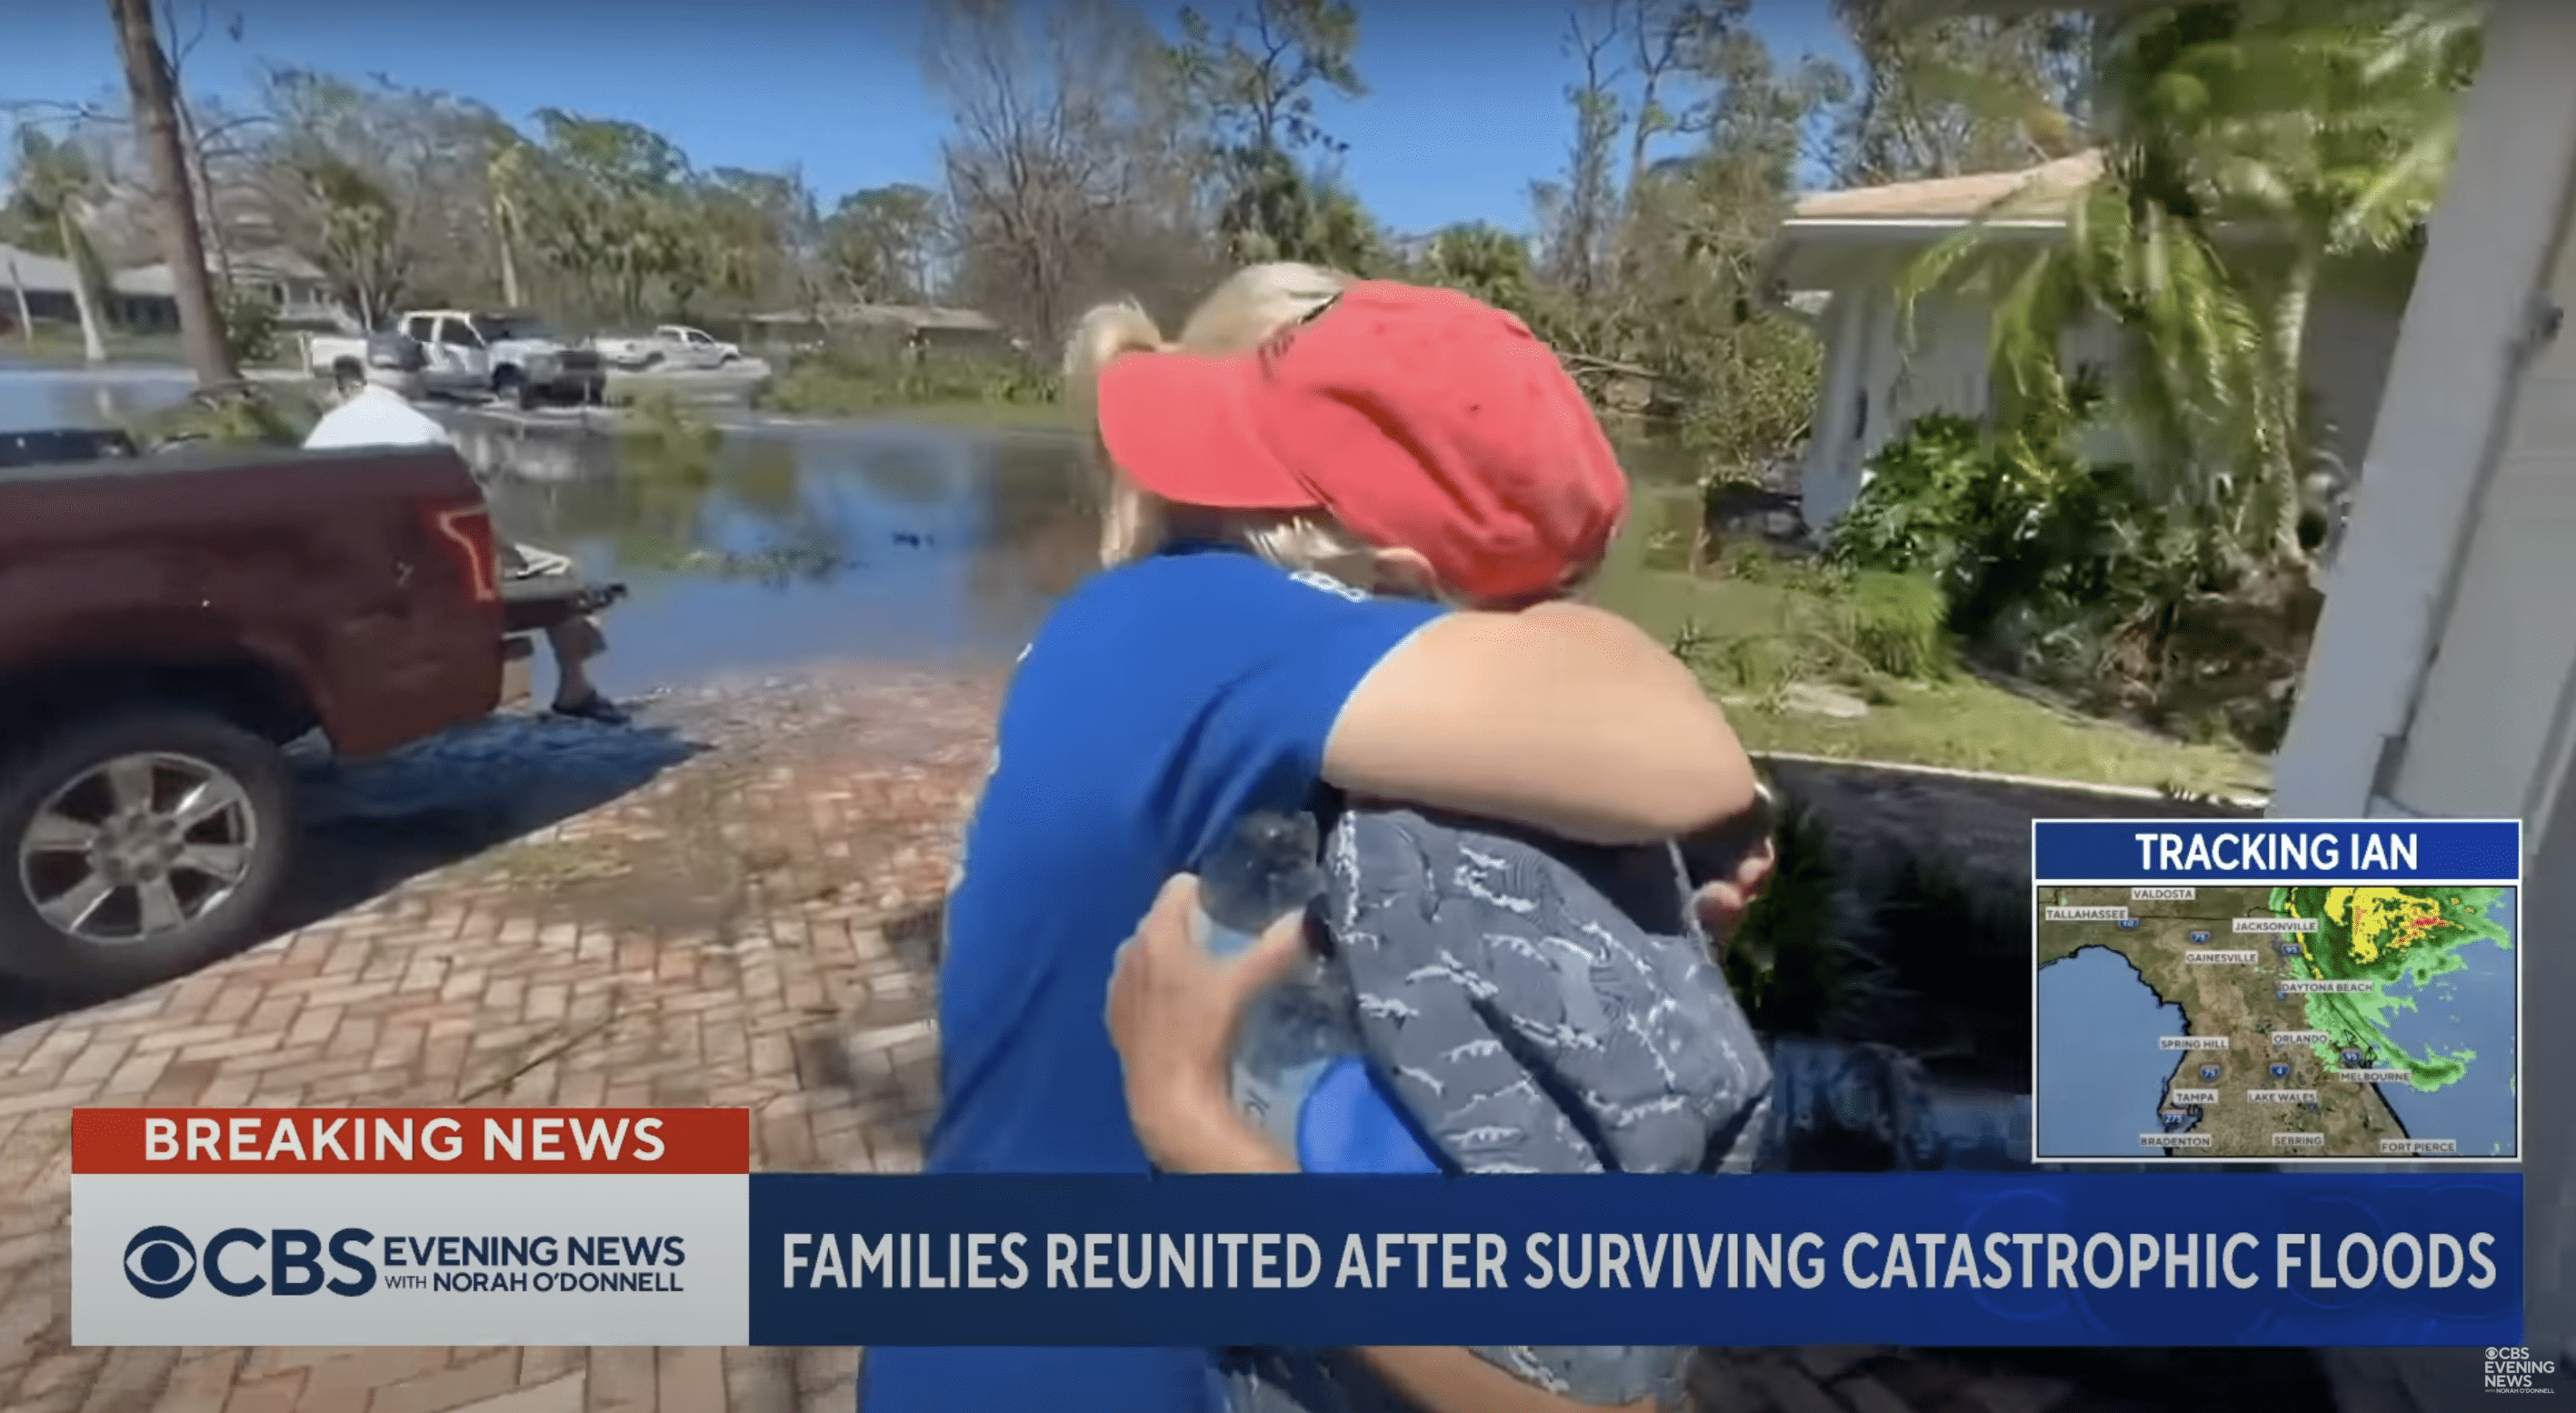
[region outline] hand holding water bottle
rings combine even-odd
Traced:
[[[1290,974],[1306,958],[1302,915],[1290,913],[1259,934],[1244,951],[1217,955],[1200,941],[1201,891],[1197,877],[1181,874],[1168,881],[1137,931],[1118,951],[1107,999],[1106,1022],[1123,1063],[1130,1116],[1149,1154],[1172,1169],[1207,1170],[1241,1166],[1186,1158],[1215,1134],[1240,1134],[1244,1128],[1230,1097],[1230,1070],[1238,1026],[1256,998]]]
[[[1723,960],[1735,930],[1767,886],[1779,859],[1773,833],[1778,821],[1778,802],[1768,787],[1757,783],[1753,806],[1740,815],[1679,841],[1680,853],[1694,888],[1693,909],[1718,958]]]

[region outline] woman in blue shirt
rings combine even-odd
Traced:
[[[1069,361],[1068,394],[1091,405],[1111,480],[1102,572],[1060,604],[1024,657],[1002,709],[994,771],[967,833],[941,977],[942,1107],[926,1156],[931,1172],[1150,1172],[1101,1010],[1115,952],[1171,874],[1189,870],[1247,812],[1302,809],[1319,788],[1418,802],[1600,843],[1640,843],[1684,835],[1741,813],[1754,797],[1752,768],[1715,705],[1669,651],[1614,614],[1551,599],[1564,564],[1597,562],[1624,508],[1624,479],[1592,413],[1551,353],[1511,317],[1453,293],[1364,283],[1256,354],[1230,359],[1171,354],[1132,308],[1089,316]],[[1218,1397],[1204,1349],[872,1349],[861,1382],[868,1413],[958,1409],[1213,1410]],[[1345,589],[1420,581],[1420,557],[1365,545],[1426,543],[1434,535],[1472,581],[1453,586],[1483,602],[1537,602],[1519,613],[1472,612]],[[1452,1350],[1418,1352],[1481,1409],[1547,1396]]]

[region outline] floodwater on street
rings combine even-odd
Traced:
[[[1025,645],[1047,606],[1095,562],[1097,540],[1081,460],[1068,436],[885,424],[784,427],[733,432],[703,449],[537,427],[461,412],[443,415],[486,488],[500,534],[574,555],[592,578],[625,583],[631,594],[605,617],[611,648],[595,674],[617,696],[774,672],[825,659],[969,666],[1010,662]],[[106,425],[175,404],[187,394],[186,378],[158,369],[103,373],[0,372],[0,429]]]
[[[880,425],[734,433],[706,451],[485,425],[459,425],[459,446],[483,476],[501,534],[575,555],[591,576],[626,583],[631,595],[606,616],[612,647],[598,674],[609,691],[621,693],[773,671],[828,658],[969,666],[1012,661],[1025,646],[1048,605],[1092,566],[1097,540],[1070,438]]]
[[[1010,663],[1026,645],[1051,602],[1097,565],[1096,496],[1075,439],[1059,433],[882,423],[768,425],[739,411],[717,414],[737,428],[701,447],[536,425],[459,410],[439,413],[486,487],[500,534],[574,555],[592,578],[625,583],[631,594],[604,618],[611,649],[594,670],[604,689],[621,697],[778,673],[829,660],[971,667]],[[0,429],[108,425],[177,404],[190,384],[174,369],[0,370]],[[1661,448],[1637,448],[1629,458],[1642,475],[1656,475],[1680,458]]]

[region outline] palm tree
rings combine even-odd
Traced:
[[[496,148],[487,166],[487,185],[490,196],[491,224],[496,242],[505,307],[516,309],[523,304],[515,253],[523,225],[522,193],[527,177],[529,154],[525,144],[507,137]]]
[[[396,210],[389,193],[356,166],[326,155],[314,155],[299,164],[298,172],[307,202],[317,218],[316,249],[321,264],[365,329],[380,328],[391,318],[402,291],[403,266],[396,240]]]
[[[157,33],[151,0],[108,0],[117,33],[134,117],[152,180],[152,197],[162,255],[170,270],[181,329],[182,346],[202,393],[239,387],[239,368],[215,300],[190,174],[171,63]]]
[[[2042,252],[1974,229],[1934,250],[1907,277],[1909,297],[1946,282],[1983,286],[1996,301],[1991,333],[1998,389],[2010,401],[2063,410],[2074,394],[2060,360],[2060,336],[2085,317],[2107,317],[2128,347],[2119,399],[2173,493],[2190,508],[2213,557],[2306,568],[2296,528],[2312,442],[2304,407],[2305,331],[2321,271],[2339,258],[2406,247],[2439,194],[2456,136],[2454,100],[2475,67],[2479,7],[2470,0],[2245,0],[2189,5],[2110,22],[2098,37],[2091,96],[2100,174],[2074,199],[2064,239]]]
[[[102,321],[95,300],[102,267],[86,232],[85,217],[98,185],[86,155],[74,142],[54,140],[32,125],[21,125],[18,130],[11,214],[37,245],[48,246],[73,268],[72,290],[83,337],[85,360],[94,366],[106,360]]]

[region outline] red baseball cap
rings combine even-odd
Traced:
[[[1218,357],[1169,352],[1127,354],[1105,368],[1098,391],[1100,432],[1111,460],[1141,488],[1171,502],[1218,509],[1323,512],[1373,544],[1420,552],[1445,585],[1484,601],[1524,598],[1561,589],[1570,570],[1601,560],[1626,508],[1627,480],[1583,392],[1520,319],[1454,291],[1364,280],[1349,285],[1331,305],[1251,353]]]

